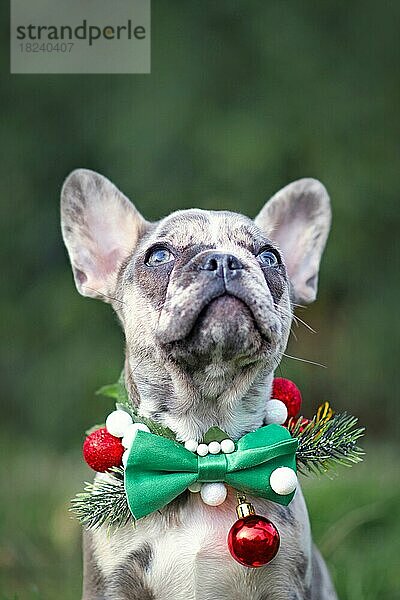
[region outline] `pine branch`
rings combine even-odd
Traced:
[[[129,509],[124,487],[124,480],[123,469],[119,467],[115,467],[109,472],[106,480],[96,480],[92,483],[85,482],[84,492],[77,494],[71,501],[71,510],[83,526],[88,529],[94,529],[103,525],[112,526],[123,526],[133,519]]]
[[[292,436],[297,438],[299,443],[296,455],[298,470],[304,474],[322,474],[338,465],[349,466],[361,462],[364,452],[357,444],[358,439],[364,435],[364,428],[356,428],[358,419],[346,413],[341,413],[328,418],[320,418],[316,416],[305,426],[302,417],[290,422],[288,428]]]

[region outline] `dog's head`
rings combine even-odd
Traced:
[[[189,395],[185,407],[193,407],[196,398],[216,400],[230,383],[247,393],[257,376],[271,376],[286,346],[291,324],[293,302],[310,303],[316,296],[319,264],[330,226],[330,211],[328,195],[322,184],[312,179],[299,180],[282,189],[266,204],[254,221],[242,215],[223,211],[186,210],[176,212],[156,223],[148,223],[125,196],[105,178],[89,170],[76,170],[67,178],[62,191],[62,232],[70,257],[77,287],[81,295],[102,298],[113,305],[123,325],[127,344],[127,378],[133,400],[137,402],[150,394],[174,397]],[[152,400],[147,412],[153,416],[160,411],[160,405]],[[185,409],[180,403],[169,410]]]

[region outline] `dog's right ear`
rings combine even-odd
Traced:
[[[79,169],[72,172],[64,183],[61,194],[61,223],[63,238],[68,251],[77,289],[83,295],[110,301],[108,297],[114,295],[119,268],[132,251],[148,224],[128,199],[106,178],[91,170]]]
[[[319,265],[329,232],[331,221],[331,213],[329,197],[326,189],[319,181],[311,178],[303,178],[288,185],[275,194],[265,205],[256,218],[255,223],[266,232],[270,239],[276,242],[283,254],[292,289],[292,295],[294,302],[307,303],[315,301],[317,290]]]

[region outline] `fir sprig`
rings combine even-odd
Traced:
[[[106,524],[108,527],[117,526],[123,526],[130,522],[133,518],[128,505],[124,487],[124,470],[120,467],[115,467],[108,472],[106,479],[95,479],[93,483],[86,482],[84,492],[78,494],[71,500],[71,510],[83,526],[88,529],[94,529]]]
[[[299,472],[306,474],[312,473],[317,474],[324,474],[337,465],[348,466],[361,462],[364,451],[357,445],[358,439],[364,435],[364,428],[357,427],[358,418],[346,413],[342,413],[326,418],[318,418],[317,414],[306,426],[303,417],[290,421],[288,428],[292,436],[298,439],[299,444],[296,453],[296,459]]]

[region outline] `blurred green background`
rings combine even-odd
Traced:
[[[127,76],[63,75],[9,76],[7,3],[1,3],[1,170],[2,312],[1,383],[0,600],[46,599],[75,600],[81,596],[80,527],[68,516],[68,501],[90,474],[79,456],[84,429],[103,418],[111,404],[92,393],[101,385],[117,378],[123,362],[123,338],[110,307],[77,295],[59,228],[59,193],[64,177],[75,167],[87,167],[105,174],[133,199],[147,218],[156,219],[176,208],[223,208],[255,215],[269,195],[295,178],[312,175],[323,181],[331,194],[334,216],[333,229],[323,261],[318,302],[297,314],[318,332],[314,335],[300,327],[287,352],[326,365],[325,369],[285,358],[281,372],[302,387],[307,415],[323,400],[330,400],[337,410],[352,410],[368,428],[366,462],[336,479],[304,482],[315,537],[328,561],[342,600],[400,599],[398,540],[400,536],[400,479],[398,465],[398,397],[396,384],[398,335],[399,127],[400,122],[399,49],[400,3],[368,0],[280,1],[227,0],[190,2],[152,0],[152,74]]]

